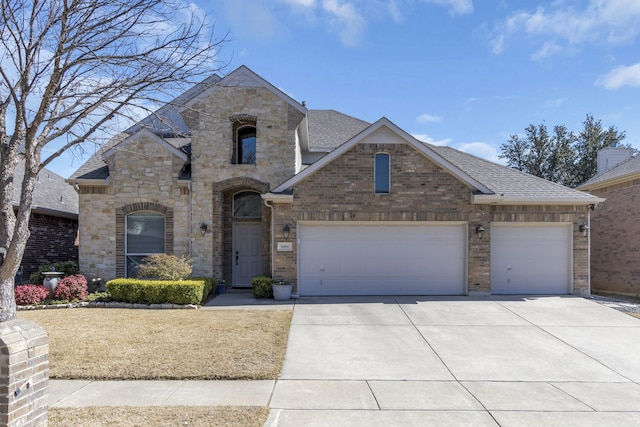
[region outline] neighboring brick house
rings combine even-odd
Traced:
[[[78,223],[78,196],[75,190],[66,183],[64,178],[47,169],[43,169],[39,174],[34,189],[32,205],[32,211],[29,224],[30,235],[16,280],[16,284],[28,282],[30,275],[36,271],[40,266],[61,261],[73,261],[78,262],[78,247],[77,243]],[[24,174],[24,163],[19,163],[14,170],[14,182],[20,183]],[[20,202],[20,185],[14,185],[13,204],[16,210]]]
[[[253,275],[265,274],[297,284],[293,291],[301,295],[450,294],[589,294],[588,237],[584,237],[579,226],[588,223],[591,208],[603,199],[545,181],[446,147],[435,147],[417,140],[385,118],[371,124],[332,110],[309,110],[243,65],[222,79],[214,75],[151,116],[121,134],[67,180],[77,186],[80,196],[80,265],[83,272],[107,279],[135,274],[137,265],[148,254],[162,252],[192,257],[194,274],[222,278],[235,287],[249,286]]]
[[[633,156],[633,149],[626,147],[612,147],[599,151],[598,156],[598,175],[578,187],[598,197],[607,199],[592,213],[590,226],[591,240],[591,263],[592,285],[594,290],[640,295],[640,156]]]

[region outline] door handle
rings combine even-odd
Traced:
[[[236,251],[235,262],[236,266],[238,265],[239,253],[240,252]]]

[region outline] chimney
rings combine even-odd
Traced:
[[[600,150],[597,155],[597,174],[599,175],[611,169],[620,163],[632,157],[633,153],[633,149],[629,147],[619,147],[613,144],[609,147],[607,147]]]

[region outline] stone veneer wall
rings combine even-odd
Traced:
[[[593,195],[606,198],[605,202],[598,205],[591,215],[591,255],[592,289],[597,290],[622,293],[640,296],[640,179],[634,180],[592,191]]]
[[[107,160],[110,174],[108,187],[86,185],[80,188],[80,267],[89,277],[100,277],[106,280],[116,277],[117,241],[120,231],[116,229],[116,210],[133,203],[157,203],[174,210],[174,254],[179,255],[192,255],[194,275],[229,279],[228,253],[230,222],[224,223],[225,192],[249,190],[264,192],[295,174],[296,130],[305,115],[266,89],[257,87],[217,87],[209,96],[200,99],[184,113],[185,120],[192,130],[191,145],[191,184],[177,184],[177,178],[184,162],[156,141],[142,138],[127,145]],[[233,117],[248,115],[256,118],[257,138],[257,160],[255,165],[232,165],[233,141]],[[265,272],[271,269],[269,211],[266,207],[263,216],[264,264]],[[208,225],[206,236],[201,236],[199,226],[203,223]],[[234,180],[251,180],[247,186],[236,185]]]
[[[49,361],[48,357],[49,347],[49,341],[46,332],[36,323],[26,320],[19,319],[0,323],[0,425],[11,427],[27,427],[44,426],[48,425],[47,411],[49,396]]]
[[[274,230],[280,230],[288,222],[291,227],[291,240],[294,244],[294,252],[276,252],[277,238],[272,249],[275,253],[274,276],[295,283],[297,276],[297,231],[295,225],[297,221],[468,221],[469,238],[468,251],[468,293],[473,294],[490,294],[490,239],[492,222],[558,222],[573,223],[573,294],[589,295],[588,241],[578,230],[579,224],[586,220],[588,206],[506,206],[472,205],[470,188],[406,144],[359,144],[295,186],[293,204],[277,203],[274,215]],[[373,191],[373,155],[378,152],[387,152],[391,154],[391,193],[387,195],[375,195]],[[477,224],[485,228],[483,240],[477,238],[475,231]]]
[[[80,197],[80,270],[90,278],[97,277],[107,280],[124,275],[123,264],[124,227],[116,212],[131,213],[132,206],[140,206],[143,211],[146,206],[162,206],[165,212],[173,213],[173,223],[167,224],[166,231],[172,234],[173,242],[169,239],[169,252],[182,257],[189,254],[189,193],[188,188],[177,184],[177,178],[185,162],[156,141],[144,137],[126,146],[107,159],[110,175],[108,187],[92,186],[81,186],[79,191]]]

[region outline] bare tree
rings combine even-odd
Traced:
[[[207,18],[194,8],[175,0],[0,0],[0,304],[0,322],[15,319],[14,278],[21,262],[29,235],[29,224],[34,186],[38,172],[54,159],[69,150],[82,150],[83,144],[97,141],[103,130],[120,118],[130,119],[138,108],[153,108],[219,68],[216,56],[225,39],[215,39],[207,24]],[[14,183],[14,169],[20,161],[25,161],[25,175]],[[16,212],[12,204],[13,186],[20,187],[20,202]]]

